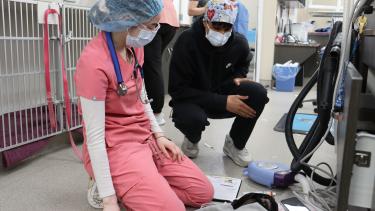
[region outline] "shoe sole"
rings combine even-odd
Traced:
[[[100,205],[96,205],[98,204],[93,200],[93,197],[92,197],[94,193],[93,192],[95,191],[93,187],[92,187],[88,190],[87,195],[87,199],[90,206],[96,209],[103,209],[104,207]]]
[[[245,164],[240,162],[241,161],[237,161],[237,160],[232,158],[232,157],[226,148],[224,146],[223,150],[224,154],[228,157],[237,165],[241,167],[245,167],[244,168],[248,166],[248,163]]]

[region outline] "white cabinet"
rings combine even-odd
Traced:
[[[315,9],[330,10],[339,11],[343,11],[343,4],[344,0],[308,0],[308,8]]]

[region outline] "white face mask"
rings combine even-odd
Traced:
[[[159,25],[153,30],[151,30],[141,29],[137,37],[132,36],[128,33],[127,37],[126,38],[126,45],[130,47],[139,48],[143,47],[152,41],[156,35],[160,27],[160,25]]]
[[[213,46],[218,47],[222,46],[226,44],[231,35],[232,31],[226,32],[223,34],[219,32],[215,31],[211,29],[209,29],[208,34],[207,32],[206,37]]]

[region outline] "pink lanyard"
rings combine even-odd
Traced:
[[[44,16],[44,54],[45,74],[45,78],[46,92],[48,104],[48,108],[50,121],[52,127],[56,129],[56,120],[53,105],[51,91],[50,71],[49,52],[49,44],[48,21],[48,16],[51,14],[57,14],[59,19],[59,25],[58,27],[60,36],[62,34],[61,25],[61,17],[59,13],[54,9],[46,9]],[[65,69],[63,44],[62,37],[60,37],[60,43],[59,41],[61,52],[61,65],[63,80],[63,85],[64,99],[66,114],[66,120],[68,128],[67,128],[69,135],[70,142],[74,152],[78,158],[82,161],[83,160],[82,155],[75,143],[70,129],[71,125],[71,109],[69,93],[68,86],[67,74]]]

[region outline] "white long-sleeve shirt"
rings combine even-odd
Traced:
[[[105,140],[105,101],[96,101],[87,99],[83,97],[80,97],[81,108],[86,129],[87,147],[90,158],[93,171],[96,181],[100,197],[102,198],[110,196],[115,194],[115,190],[114,188],[110,171],[108,156],[106,149]],[[163,132],[156,120],[150,104],[145,104],[145,112],[150,120],[151,125],[151,129],[153,133],[161,133]],[[147,99],[147,94],[144,87],[141,92],[141,99]]]

